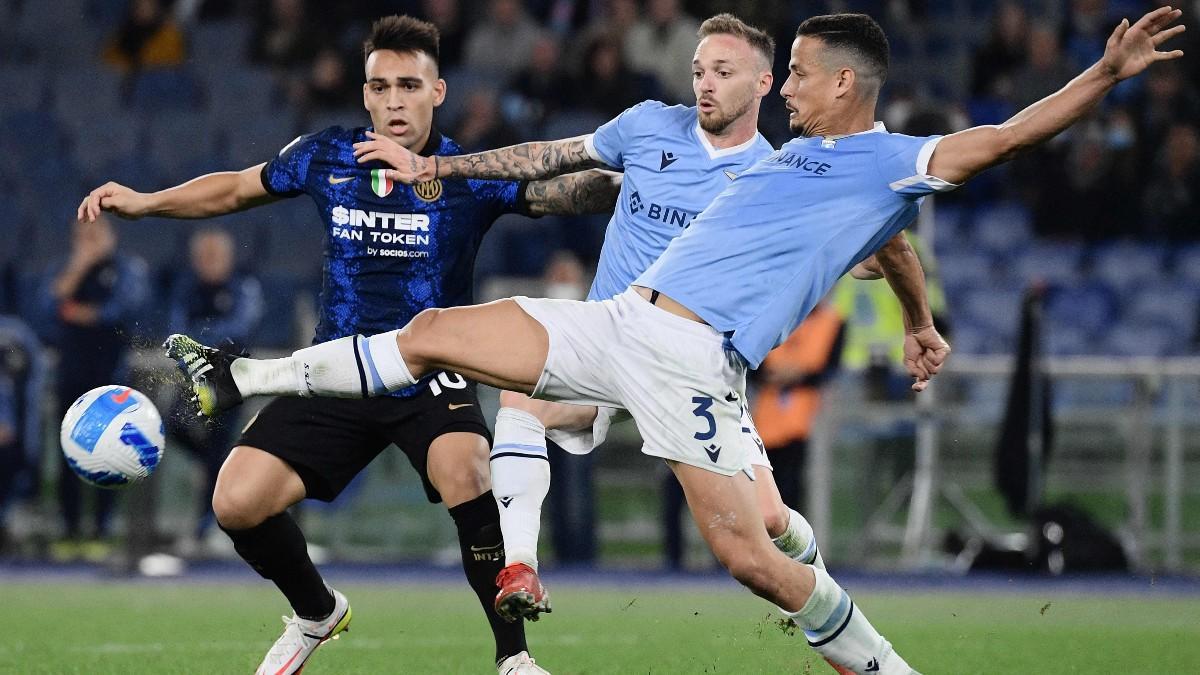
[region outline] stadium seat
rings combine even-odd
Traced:
[[[192,110],[198,108],[204,100],[204,91],[200,82],[192,73],[185,69],[151,69],[142,71],[134,77],[130,93],[129,105],[133,109],[148,113],[153,113],[164,110]]]
[[[1118,356],[1167,356],[1185,353],[1188,347],[1188,341],[1184,336],[1176,334],[1172,327],[1151,323],[1137,323],[1121,322],[1108,331],[1106,338],[1106,348],[1108,353]]]
[[[1028,284],[1039,281],[1052,284],[1069,286],[1079,283],[1081,276],[1080,272],[1083,249],[1080,243],[1036,243],[1013,258],[1009,266],[1015,276]]]
[[[1001,202],[996,204],[981,205],[975,212],[968,229],[972,240],[982,250],[999,257],[1008,257],[1022,250],[1032,238],[1031,217],[1028,207],[1014,202]]]
[[[1158,245],[1129,241],[1121,241],[1097,246],[1090,253],[1090,269],[1092,274],[1120,291],[1162,278],[1165,255],[1165,249]]]
[[[1197,326],[1198,305],[1200,305],[1200,293],[1195,289],[1165,280],[1158,283],[1145,285],[1131,290],[1125,297],[1125,316],[1127,321],[1134,323],[1152,323],[1165,326],[1185,337],[1190,337]]]
[[[22,66],[6,65],[0,69],[0,90],[5,94],[0,99],[0,112],[27,111],[41,110],[48,97],[46,92],[49,85],[46,71],[40,66],[34,65]]]
[[[190,56],[196,64],[222,64],[231,69],[243,68],[244,54],[249,45],[252,27],[248,22],[239,20],[200,22],[189,31]]]
[[[1055,285],[1049,289],[1045,304],[1045,313],[1049,324],[1066,327],[1073,327],[1089,333],[1098,333],[1103,331],[1114,322],[1118,314],[1118,303],[1116,294],[1107,286],[1099,282]]]

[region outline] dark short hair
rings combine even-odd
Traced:
[[[440,35],[437,27],[431,23],[423,21],[407,15],[390,15],[374,21],[369,35],[363,44],[364,61],[376,50],[391,50],[399,52],[426,53],[437,65],[439,57],[439,47]]]
[[[889,45],[883,30],[873,18],[865,14],[842,13],[829,15],[814,16],[801,23],[797,31],[797,37],[808,36],[820,38],[828,47],[847,51],[869,71],[861,74],[877,80],[880,86],[886,79],[889,66]]]
[[[775,41],[768,33],[761,29],[747,24],[737,17],[728,13],[722,13],[709,18],[702,23],[697,33],[700,40],[715,34],[730,35],[744,40],[753,48],[760,52],[768,64],[773,63],[775,51]]]

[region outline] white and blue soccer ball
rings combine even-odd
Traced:
[[[61,444],[67,464],[84,481],[100,487],[111,488],[119,487],[145,479],[155,470],[162,458],[164,445],[164,428],[160,414],[148,397],[133,388],[116,385],[107,385],[93,389],[79,397],[66,412],[62,421],[60,433]]]

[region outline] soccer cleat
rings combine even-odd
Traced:
[[[499,675],[550,675],[548,671],[541,667],[536,665],[535,660],[524,650],[501,661],[497,666]]]
[[[201,414],[210,418],[225,410],[239,405],[243,400],[230,371],[230,365],[241,356],[215,348],[206,346],[185,335],[173,333],[163,345],[167,356],[175,361],[180,370],[189,378],[193,392],[192,400],[198,407]]]
[[[329,617],[322,620],[312,621],[294,616],[290,618],[284,617],[285,629],[282,635],[271,648],[257,670],[255,675],[291,675],[300,672],[317,647],[329,640],[338,638],[340,633],[348,630],[352,615],[347,598],[336,590],[330,589],[335,601],[334,609]]]
[[[550,613],[552,610],[548,593],[541,583],[536,571],[529,565],[522,563],[514,563],[503,568],[497,576],[496,584],[499,588],[494,605],[495,612],[507,621],[513,622],[523,617],[536,622],[540,612]]]

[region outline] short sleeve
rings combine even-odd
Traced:
[[[261,176],[264,188],[273,195],[280,197],[293,197],[304,193],[309,167],[319,143],[318,134],[310,134],[298,137],[282,148],[278,155],[265,164]]]
[[[507,213],[517,213],[524,214],[528,211],[525,196],[526,181],[476,180],[469,180],[469,184],[474,197],[491,209],[494,218]]]
[[[639,125],[644,124],[647,113],[667,107],[658,101],[645,101],[627,109],[619,115],[600,127],[585,140],[585,147],[592,158],[614,168],[624,168],[624,154],[629,144],[636,136]]]
[[[877,158],[879,169],[891,190],[908,198],[915,199],[936,192],[944,192],[957,188],[957,184],[950,183],[927,173],[930,159],[942,136],[915,137],[898,134],[888,134],[885,141],[879,145]]]

